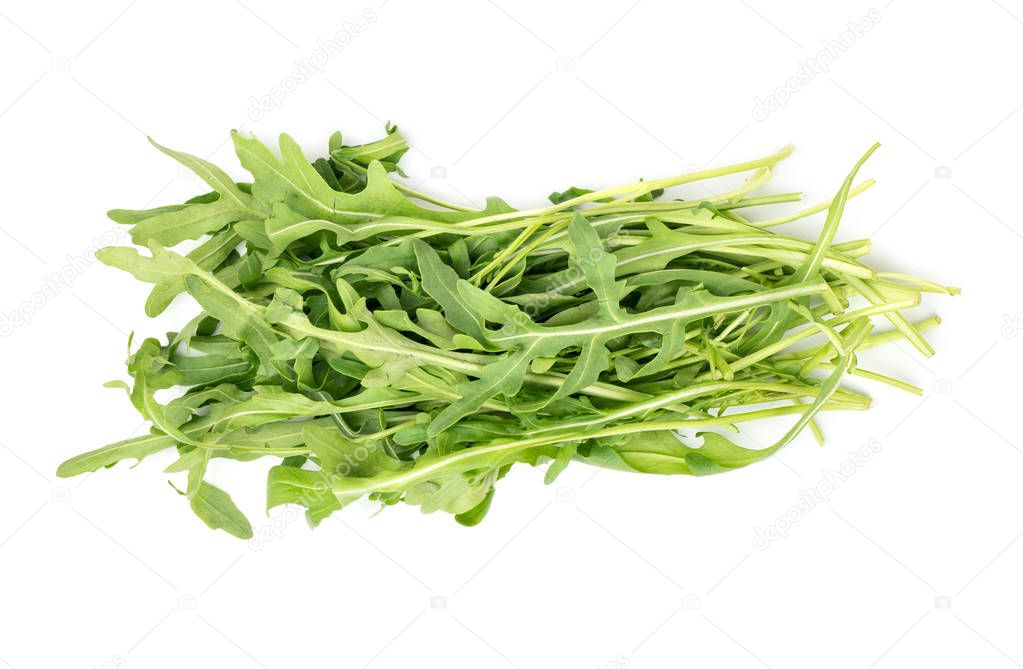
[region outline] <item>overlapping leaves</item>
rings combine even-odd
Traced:
[[[153,285],[145,313],[155,317],[183,292],[199,307],[197,315],[163,340],[145,338],[128,359],[129,399],[152,426],[151,434],[115,443],[67,460],[57,474],[71,476],[168,451],[176,454],[165,471],[185,478],[175,487],[207,526],[246,538],[254,529],[226,492],[206,479],[211,460],[276,459],[268,478],[267,505],[300,504],[313,525],[362,497],[449,512],[467,526],[479,522],[491,507],[496,482],[516,464],[546,465],[549,484],[572,462],[642,473],[703,475],[737,469],[763,459],[789,443],[825,409],[867,409],[867,398],[840,385],[853,373],[912,390],[910,385],[858,367],[855,351],[903,337],[928,354],[920,329],[901,314],[925,292],[954,292],[904,275],[880,275],[860,260],[869,244],[833,241],[846,200],[867,187],[853,185],[855,168],[831,202],[777,219],[753,220],[740,213],[757,205],[795,200],[793,195],[753,196],[788,150],[746,163],[601,190],[573,187],[551,196],[551,205],[519,212],[495,197],[479,212],[417,192],[391,176],[408,147],[395,127],[370,144],[349,146],[335,133],[327,156],[310,162],[289,136],[281,136],[278,154],[256,139],[233,133],[236,153],[253,181],[239,184],[205,159],[155,146],[197,174],[211,190],[182,204],[109,213],[114,220],[130,226],[134,247],[101,249],[99,259]],[[721,434],[747,420],[792,414],[794,425],[768,448],[746,449]],[[673,188],[699,179],[750,172],[745,185],[700,200],[666,199]],[[781,235],[768,227],[828,209],[824,230],[815,242]],[[886,317],[897,329],[873,336],[871,318]],[[167,390],[179,395],[168,402],[157,399]]]

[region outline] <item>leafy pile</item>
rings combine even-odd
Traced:
[[[839,385],[850,373],[919,393],[909,384],[857,366],[856,351],[904,338],[926,356],[933,352],[919,333],[937,319],[912,324],[903,314],[924,292],[955,293],[930,281],[871,269],[862,262],[870,241],[833,242],[846,201],[872,184],[853,185],[854,175],[876,145],[860,160],[831,201],[779,217],[752,220],[745,211],[800,199],[798,194],[754,195],[789,149],[749,162],[596,191],[576,187],[550,196],[551,205],[520,211],[493,197],[478,212],[416,192],[391,177],[408,145],[394,127],[381,141],[345,146],[339,133],[330,138],[330,154],[311,163],[288,135],[281,136],[279,157],[257,139],[233,134],[236,153],[253,182],[237,183],[218,167],[188,154],[156,147],[196,173],[212,191],[175,206],[109,212],[114,221],[131,226],[131,240],[148,254],[129,247],[104,247],[98,259],[153,285],[145,313],[156,317],[181,293],[189,293],[202,310],[164,342],[147,338],[128,359],[130,401],[152,425],[152,432],[66,460],[57,473],[69,477],[173,448],[178,458],[165,471],[188,473],[182,493],[206,524],[244,538],[253,530],[227,493],[204,480],[210,459],[277,459],[268,476],[268,509],[288,502],[303,506],[312,525],[360,497],[450,512],[464,525],[479,523],[491,504],[495,484],[515,463],[546,464],[545,482],[551,483],[571,461],[642,473],[703,475],[744,467],[781,449],[808,425],[820,437],[813,417],[824,409],[867,410],[869,398]],[[790,414],[797,417],[792,427],[767,448],[746,449],[709,428],[734,431],[740,422]],[[816,242],[779,234],[772,227],[826,211],[826,220]],[[743,185],[714,195],[703,183],[709,178],[749,173]],[[665,190],[693,182],[704,187],[698,199],[671,199]],[[891,323],[887,332],[871,333],[874,317]],[[160,390],[177,396],[161,404]]]

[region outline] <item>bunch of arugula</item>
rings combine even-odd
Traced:
[[[754,195],[789,149],[750,162],[596,191],[574,188],[550,196],[551,205],[520,211],[493,197],[478,212],[414,191],[391,176],[408,147],[397,128],[389,127],[383,140],[356,146],[343,145],[340,132],[331,137],[329,155],[310,163],[290,136],[281,136],[279,157],[257,139],[233,134],[236,153],[253,182],[237,183],[219,168],[194,156],[155,146],[196,173],[212,190],[185,203],[146,210],[113,210],[109,217],[131,227],[132,241],[149,253],[129,247],[104,247],[98,259],[154,285],[145,308],[156,317],[181,293],[189,293],[202,310],[164,342],[147,338],[128,359],[130,400],[152,427],[151,433],[76,456],[57,469],[65,478],[174,448],[177,458],[165,471],[188,474],[182,494],[206,524],[246,539],[253,529],[227,493],[204,480],[210,459],[277,458],[268,476],[268,509],[286,503],[302,504],[312,525],[359,497],[450,512],[463,524],[477,524],[489,510],[496,482],[516,463],[547,464],[545,482],[551,483],[571,461],[642,473],[704,475],[743,467],[779,451],[807,426],[821,439],[814,417],[823,409],[867,410],[870,398],[839,385],[845,375],[856,375],[919,393],[919,388],[858,366],[856,351],[905,338],[925,356],[933,352],[920,333],[938,319],[912,323],[902,314],[926,292],[953,294],[954,290],[907,275],[874,271],[862,262],[870,241],[833,242],[846,201],[873,184],[853,185],[855,174],[876,146],[860,159],[832,200],[781,217],[753,220],[745,211],[800,199],[798,194]],[[793,426],[768,448],[746,449],[709,428],[735,431],[741,422],[788,414],[796,416]],[[680,185],[749,172],[742,186],[698,199],[667,199],[666,190]],[[826,221],[816,242],[778,234],[771,227],[826,211]],[[180,396],[161,404],[155,394],[177,388]],[[887,332],[871,333],[877,316],[892,324]]]

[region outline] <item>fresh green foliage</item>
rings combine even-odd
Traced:
[[[921,331],[937,319],[913,324],[902,314],[928,292],[953,294],[955,290],[901,274],[878,272],[863,263],[869,241],[834,242],[845,203],[872,184],[853,185],[862,157],[831,201],[776,218],[751,217],[747,211],[800,199],[794,194],[755,196],[788,150],[746,163],[600,190],[574,187],[550,195],[551,205],[520,211],[493,197],[479,212],[411,190],[392,176],[408,145],[391,126],[384,139],[349,147],[335,133],[328,156],[310,162],[290,136],[281,136],[278,155],[257,139],[233,135],[239,160],[254,181],[240,184],[203,159],[155,146],[196,173],[212,190],[183,204],[141,211],[113,210],[110,218],[129,226],[137,248],[109,247],[98,252],[99,260],[154,285],[145,312],[155,317],[183,292],[198,302],[200,313],[165,340],[146,339],[128,359],[130,401],[152,425],[152,433],[74,457],[59,467],[59,476],[72,476],[173,449],[177,457],[166,471],[187,476],[182,494],[206,525],[245,538],[253,529],[226,492],[204,480],[211,459],[277,459],[268,476],[268,506],[302,504],[312,525],[360,497],[447,512],[465,525],[478,524],[492,504],[495,483],[515,464],[545,465],[548,484],[572,461],[640,473],[705,475],[745,467],[777,451],[795,438],[822,410],[867,410],[870,399],[840,384],[852,374],[919,393],[912,385],[858,367],[856,351],[904,338],[929,356]],[[748,450],[723,435],[745,421],[792,414],[794,425],[768,448]],[[826,211],[824,227],[814,242],[777,233],[771,227]],[[707,194],[714,178],[749,174],[744,184],[719,193],[682,200],[677,187],[698,181]],[[894,329],[871,333],[877,318],[887,319]],[[177,398],[160,403],[157,392],[178,389]]]

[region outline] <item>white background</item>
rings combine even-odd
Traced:
[[[324,1],[0,2],[0,190],[2,197],[0,459],[0,664],[12,667],[478,667],[772,667],[1021,666],[1023,502],[1019,377],[1023,352],[1019,206],[1023,33],[1023,2],[861,2],[509,2]],[[863,357],[872,368],[900,373],[926,390],[924,398],[856,383],[876,399],[871,412],[824,416],[828,445],[818,449],[808,434],[764,464],[723,476],[700,479],[645,477],[571,467],[554,487],[543,487],[541,472],[520,467],[501,483],[490,517],[474,530],[410,508],[353,507],[312,531],[290,511],[263,515],[263,467],[229,462],[211,472],[251,517],[260,540],[249,544],[203,527],[166,483],[167,456],[69,481],[55,479],[55,466],[68,456],[146,430],[121,393],[100,386],[121,374],[127,333],[162,334],[191,311],[183,302],[161,321],[147,323],[141,308],[148,288],[91,260],[91,249],[118,234],[104,210],[175,202],[200,191],[197,183],[145,143],[145,133],[175,148],[210,157],[242,178],[225,139],[231,127],[269,137],[287,129],[314,154],[338,127],[353,141],[374,140],[386,120],[398,121],[414,145],[405,169],[423,189],[477,202],[490,193],[526,207],[569,185],[603,185],[750,158],[794,142],[798,151],[778,168],[776,190],[804,190],[810,202],[829,198],[855,159],[876,139],[885,145],[862,171],[880,184],[848,207],[840,239],[873,238],[875,264],[964,287],[962,297],[928,300],[918,314],[941,313],[945,324],[930,336],[939,354],[924,361],[903,345]],[[346,46],[265,115],[251,108],[340,31],[351,35]],[[878,453],[841,482],[833,475],[856,449],[873,442]],[[790,82],[785,108],[754,117],[754,107]],[[789,81],[808,57],[829,67],[805,82]],[[787,537],[755,547],[757,531],[773,526]],[[827,499],[799,509],[804,491],[830,488]],[[851,21],[868,28],[836,48]],[[361,32],[348,23],[368,10],[374,20]]]

